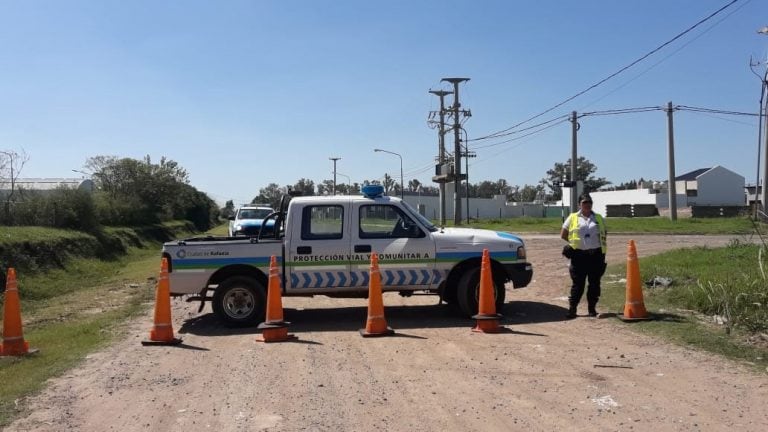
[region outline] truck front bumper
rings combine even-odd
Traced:
[[[513,283],[514,288],[522,288],[527,286],[532,279],[533,272],[531,263],[516,263],[512,264],[504,264],[509,280]]]

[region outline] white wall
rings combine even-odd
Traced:
[[[605,216],[607,205],[633,204],[652,204],[661,209],[669,208],[668,192],[664,190],[657,193],[652,189],[630,189],[632,190],[609,191],[591,192],[590,194],[593,200],[593,211]],[[688,206],[686,197],[683,190],[682,194],[678,193],[676,203],[678,208]]]

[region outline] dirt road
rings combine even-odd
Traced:
[[[404,299],[390,292],[384,296],[387,322],[398,332],[395,337],[363,339],[357,332],[367,317],[365,300],[284,298],[285,318],[294,323],[289,330],[300,338],[295,342],[265,345],[254,342],[257,329],[233,330],[220,327],[207,309],[198,315],[195,305],[174,301],[175,332],[185,340],[181,347],[144,347],[139,344],[148,334],[152,316],[132,323],[129,337],[110,348],[90,356],[82,366],[53,381],[43,393],[30,401],[33,413],[9,426],[8,431],[358,431],[381,430],[401,431],[590,430],[682,431],[717,430],[761,431],[768,429],[768,375],[751,372],[729,361],[640,336],[615,319],[580,318],[564,322],[568,279],[565,259],[558,255],[563,243],[554,236],[524,235],[536,274],[530,287],[508,292],[504,323],[512,332],[492,335],[470,333],[472,321],[461,319],[429,295]],[[635,237],[640,257],[675,247],[728,243],[728,237],[642,236]],[[627,236],[611,236],[609,262],[626,260]]]

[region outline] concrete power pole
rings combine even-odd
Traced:
[[[446,162],[445,153],[445,112],[444,98],[446,95],[453,94],[453,91],[435,90],[430,90],[429,93],[436,95],[440,98],[439,123],[439,129],[438,133],[439,139],[439,144],[438,163],[440,170],[434,178],[433,176],[433,181],[439,182],[440,220],[441,226],[444,226],[446,221],[446,207],[445,186],[446,180],[442,171],[442,169]]]
[[[333,186],[332,193],[334,197],[336,194],[336,186],[337,180],[336,173],[337,175],[336,168],[337,161],[341,159],[340,157],[329,157],[329,160],[332,160],[334,168],[333,171],[334,176],[333,181]]]
[[[571,160],[571,179],[572,187],[570,191],[570,205],[571,213],[578,211],[577,180],[576,176],[577,174],[577,133],[579,126],[577,119],[577,112],[573,110],[571,119],[572,125],[572,137]]]
[[[454,185],[454,225],[461,225],[462,213],[460,191],[460,187],[462,178],[461,171],[461,155],[460,120],[459,83],[467,81],[471,78],[444,78],[440,81],[445,81],[454,85],[454,103],[452,107],[454,123],[453,129],[454,133]]]
[[[677,220],[676,190],[675,173],[674,144],[673,117],[673,113],[674,109],[671,100],[667,105],[668,135],[668,178],[668,192],[669,200],[670,220],[675,221]]]

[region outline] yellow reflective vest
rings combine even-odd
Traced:
[[[569,236],[569,244],[574,249],[579,249],[581,241],[579,234],[579,213],[578,212],[570,214]],[[605,223],[602,216],[596,213],[593,213],[599,228],[601,250],[604,255],[607,249],[607,243]]]

